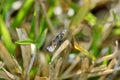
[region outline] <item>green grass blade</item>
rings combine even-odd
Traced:
[[[107,53],[106,51],[106,56],[111,54],[112,52],[111,46],[110,48],[109,46]],[[109,60],[105,60],[105,62],[104,60],[102,64],[107,66],[109,62]]]
[[[12,24],[12,27],[16,28],[16,27],[20,26],[19,25],[25,17],[27,14],[32,5],[34,0],[26,0],[26,1],[20,11],[19,11]]]
[[[3,38],[4,43],[6,47],[9,51],[12,55],[13,54],[15,49],[15,44],[13,44],[10,34],[1,16],[0,17],[0,31],[1,35]]]
[[[120,22],[119,17],[113,10],[113,16],[115,23],[116,27],[120,27]]]
[[[98,57],[99,54],[98,53],[100,49],[98,49],[98,43],[101,36],[102,32],[103,25],[102,25],[98,24],[100,25],[95,26],[93,32],[94,33],[93,36],[93,41],[91,47],[92,52],[93,51],[94,56]]]
[[[47,33],[47,29],[46,29],[41,33],[43,34],[39,35],[36,41],[36,45],[38,49],[41,48],[45,41]]]
[[[19,44],[24,44],[22,45],[27,44],[33,44],[34,43],[33,40],[19,40],[14,43]]]
[[[96,59],[94,55],[90,53],[79,45],[74,39],[74,48],[80,51],[84,54],[90,58],[94,61],[96,61]]]
[[[1,5],[0,8],[3,8],[3,11],[2,16],[4,20],[8,12],[11,8],[14,1],[14,0],[1,0],[1,3],[3,1],[3,3],[0,4]],[[4,5],[5,5],[5,6],[4,7]]]
[[[71,8],[72,8],[76,11],[80,10],[79,9],[79,6],[73,2],[70,3]]]
[[[85,0],[84,3],[84,5],[80,7],[76,15],[74,16],[72,21],[70,25],[71,28],[79,24],[84,18],[88,12],[89,10],[89,3],[90,1],[89,0]]]
[[[117,28],[113,30],[113,34],[116,35],[120,35],[120,28]]]
[[[29,35],[30,40],[31,39],[33,39],[35,35],[34,36],[35,30],[35,26],[36,16],[36,12],[35,10],[33,17],[31,27]]]
[[[86,16],[85,19],[86,20],[88,21],[90,25],[95,26],[96,22],[97,24],[97,19],[93,14],[89,12]]]
[[[43,15],[41,22],[40,23],[41,25],[40,26],[39,35],[41,35],[41,34],[46,27],[45,26],[45,19]]]

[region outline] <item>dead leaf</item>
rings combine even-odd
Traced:
[[[24,75],[28,74],[26,73],[28,69],[30,61],[31,55],[31,46],[29,45],[23,45],[19,46],[21,47],[23,62],[24,70]],[[16,31],[17,29],[17,32],[19,40],[27,40],[28,38],[27,34],[24,29],[20,29],[22,28],[18,29],[17,27]]]
[[[0,42],[0,57],[10,72],[15,74],[19,72],[22,73],[22,71],[18,68],[21,67],[17,64],[16,63],[13,58],[12,58],[10,54],[5,47],[1,41]]]

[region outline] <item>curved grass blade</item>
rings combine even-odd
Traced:
[[[35,35],[35,27],[36,15],[36,11],[34,11],[34,13],[31,26],[29,36],[30,39],[33,39]]]
[[[6,0],[0,0],[0,9],[1,13],[3,9],[3,11],[2,16],[4,20],[5,18],[8,13],[8,12],[11,8],[14,1],[15,0],[8,0],[10,1]],[[5,6],[4,7],[4,5],[5,5]]]
[[[47,33],[47,29],[46,29],[40,34],[42,35],[39,35],[36,41],[36,45],[38,49],[41,48],[45,41]]]
[[[19,26],[19,25],[25,17],[29,10],[32,5],[32,4],[34,0],[26,0],[26,1],[21,9],[17,15],[15,19],[12,24],[12,27],[15,28]]]
[[[14,43],[18,44],[22,44],[20,45],[29,44],[33,44],[34,43],[33,40],[29,40],[31,39],[27,40],[19,40]]]
[[[22,57],[23,61],[24,73],[23,75],[27,78],[28,78],[27,73],[29,66],[31,58],[32,51],[31,50],[31,45],[27,44],[29,45],[24,45],[20,45]],[[18,36],[19,40],[24,40],[22,41],[21,42],[22,44],[24,43],[25,44],[29,42],[32,42],[30,41],[26,42],[28,41],[24,41],[29,39],[28,38],[27,34],[25,30],[20,28],[18,28],[16,29]],[[27,80],[27,79],[26,78],[26,80]],[[19,42],[19,43],[20,43],[20,42]]]
[[[96,61],[96,59],[94,55],[93,55],[83,48],[74,40],[74,48],[80,51],[84,54],[90,58],[94,61]]]
[[[17,64],[10,54],[5,47],[1,41],[0,42],[0,58],[4,63],[7,68],[11,73],[16,73],[14,74],[18,73],[22,73],[21,67]],[[10,47],[11,47],[11,46],[10,45]]]
[[[76,15],[74,16],[72,21],[71,22],[70,27],[71,29],[75,26],[79,24],[84,18],[88,12],[89,10],[89,4],[90,0],[84,0],[84,2],[83,6],[80,7]]]
[[[11,37],[7,28],[0,14],[0,33],[3,37],[3,41],[6,47],[11,54],[13,54],[15,49],[15,45],[12,41]]]

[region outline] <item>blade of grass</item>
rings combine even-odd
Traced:
[[[75,59],[72,63],[62,75],[61,77],[64,77],[70,73],[73,69],[74,67],[75,69],[75,66],[79,63],[80,59],[80,55],[78,54]]]
[[[107,19],[105,24],[100,28],[102,28],[101,35],[98,42],[99,42],[98,45],[100,48],[101,46],[106,39],[108,38],[112,31],[114,27],[114,22],[112,21],[114,21],[112,13],[111,12]]]
[[[4,64],[1,60],[0,63],[0,78],[4,79],[8,79],[9,80],[10,79],[8,75],[6,74],[4,70],[1,70],[4,68]]]
[[[86,56],[82,61],[81,68],[81,70],[84,72],[80,75],[79,80],[87,80],[87,77],[89,73],[87,73],[87,70],[89,72],[89,66],[90,68],[89,64],[90,66],[89,60]],[[85,63],[85,64],[84,65],[84,63]]]
[[[9,72],[4,68],[1,69],[6,73],[8,77],[14,80],[15,78],[15,76]]]
[[[12,58],[10,54],[5,47],[1,41],[0,42],[0,59],[3,61],[7,68],[10,72],[15,74],[19,72],[22,73],[22,70],[18,67],[21,67],[17,64],[16,63],[13,58]]]
[[[114,58],[113,58],[108,65],[107,70],[108,70],[114,67],[116,59]],[[107,76],[108,75],[104,75],[102,76],[101,76],[99,80],[105,80],[105,79]]]
[[[31,26],[29,36],[30,39],[33,39],[35,35],[34,32],[35,34],[35,24],[36,18],[35,20],[36,16],[36,11],[34,11],[34,13]]]
[[[45,77],[35,76],[35,80],[50,80],[46,77]]]
[[[3,79],[8,80],[10,80],[9,76],[7,76],[7,75],[4,71],[0,71],[0,79],[2,80]],[[1,79],[1,78],[2,78],[2,79]]]
[[[39,62],[41,64],[41,68],[40,69],[43,76],[46,77],[44,76],[48,77],[49,76],[48,72],[49,73],[47,59],[46,61],[45,54],[41,52],[39,54],[39,59],[40,57]]]
[[[13,22],[12,25],[13,28],[19,27],[20,24],[27,14],[32,5],[34,1],[35,0],[26,0],[23,6],[18,13]]]
[[[30,80],[30,72],[32,69],[33,64],[35,60],[37,52],[36,53],[36,48],[35,44],[32,44],[31,46],[31,50],[32,54],[33,54],[31,59],[30,60],[29,66],[27,70],[27,73],[26,80]],[[33,73],[37,71],[33,70]],[[36,68],[36,67],[35,66],[35,68]]]
[[[80,10],[79,9],[79,6],[73,2],[70,3],[71,8],[72,8],[76,11]]]
[[[57,58],[60,53],[69,45],[70,41],[69,40],[65,40],[57,50],[54,54],[51,60],[51,62],[55,60],[55,58]]]
[[[57,79],[60,72],[60,68],[61,68],[63,62],[62,58],[59,58],[56,64],[55,69],[55,79]]]
[[[3,11],[2,16],[4,20],[6,16],[8,11],[10,10],[14,1],[15,0],[8,0],[10,1],[6,0],[1,0],[4,1],[1,6],[3,6],[0,8],[3,8]],[[4,7],[4,5],[5,5],[5,6]]]
[[[73,18],[71,22],[70,27],[71,29],[75,26],[77,25],[83,20],[87,13],[88,13],[90,4],[89,5],[90,0],[84,0],[84,4],[80,7],[77,13]]]
[[[76,49],[80,51],[84,54],[90,58],[94,61],[96,61],[96,59],[94,55],[93,55],[83,48],[74,40],[74,45],[75,49]]]
[[[119,67],[115,69],[112,69],[106,70],[102,72],[94,73],[88,75],[88,78],[92,77],[105,75],[118,71],[120,71],[120,67]]]
[[[24,71],[24,75],[27,79],[26,75],[27,77],[27,72],[29,65],[31,57],[31,46],[29,45],[23,45],[19,46],[21,47],[23,62]],[[24,29],[16,29],[17,31],[18,36],[19,40],[27,40],[28,38],[27,34]]]
[[[55,34],[55,30],[54,29],[51,21],[47,14],[46,9],[45,11],[45,7],[42,1],[40,0],[39,0],[43,14],[45,17],[45,19],[48,25],[48,27],[54,36]]]
[[[106,56],[111,54],[112,53],[111,48],[112,47],[109,47],[107,52],[106,55]],[[108,65],[109,61],[110,60],[104,60],[103,63],[103,65]]]
[[[96,22],[97,24],[97,19],[93,14],[89,12],[85,17],[85,21],[86,19],[90,24],[91,26],[95,26]]]
[[[47,29],[46,29],[41,33],[42,34],[38,36],[36,40],[36,45],[38,49],[41,48],[45,41],[47,33]]]
[[[42,21],[41,19],[40,26],[39,35],[41,35],[41,34],[44,30],[46,28],[45,25],[45,19],[43,15],[42,17]]]
[[[116,44],[114,52],[112,54],[105,56],[104,56],[96,61],[98,62],[96,63],[99,63],[103,61],[108,60],[115,58],[119,55],[118,45],[118,41],[116,41]]]
[[[120,23],[119,16],[117,14],[117,12],[116,14],[113,10],[112,15],[113,15],[116,27],[119,27],[120,25],[120,24],[119,21]]]
[[[1,14],[3,10],[4,0],[1,0],[0,3],[0,14]]]
[[[102,32],[103,25],[100,25],[100,24],[96,26],[92,29],[94,29],[93,32],[94,33],[93,36],[93,41],[91,46],[91,50],[92,50],[95,57],[97,57],[99,54],[98,53],[100,49],[97,48],[99,48],[98,43],[101,36]]]
[[[104,65],[102,65],[92,68],[91,69],[90,73],[91,71],[91,73],[100,72],[101,70],[101,72],[106,70],[108,68]]]
[[[10,34],[2,18],[0,14],[0,33],[3,37],[3,41],[5,45],[9,52],[13,55],[13,54],[15,50],[15,45],[12,41]]]
[[[120,35],[120,28],[117,28],[113,29],[113,33],[112,31],[113,35]]]
[[[29,44],[33,44],[34,43],[33,40],[19,40],[14,43],[24,45]]]

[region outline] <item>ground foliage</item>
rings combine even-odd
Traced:
[[[0,80],[11,80],[119,80],[120,62],[120,50],[119,46],[120,40],[120,9],[119,11],[120,4],[120,0],[0,0]]]

